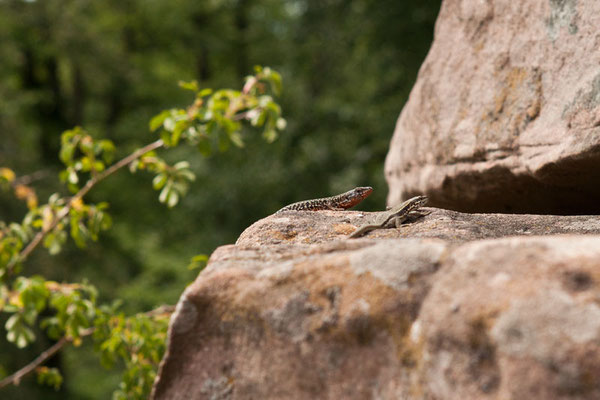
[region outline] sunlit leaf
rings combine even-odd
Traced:
[[[209,88],[207,88],[200,90],[200,92],[198,93],[198,97],[204,97],[209,95],[213,93],[213,90]]]
[[[244,147],[244,143],[241,134],[238,132],[231,132],[229,136],[233,144],[238,147]]]
[[[177,191],[173,190],[169,192],[167,202],[167,206],[169,207],[173,207],[178,203],[179,199],[179,195]]]
[[[171,114],[169,110],[165,110],[155,116],[151,119],[149,123],[149,127],[150,131],[154,131],[163,125],[163,123],[170,115]]]
[[[157,190],[161,189],[165,184],[167,180],[167,176],[165,173],[161,173],[161,174],[156,175],[152,182],[153,186],[154,189]]]
[[[179,81],[178,86],[186,90],[197,91],[199,90],[198,84],[199,83],[195,80],[187,82],[185,81]]]

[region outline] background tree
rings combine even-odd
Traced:
[[[289,202],[341,192],[358,185],[372,185],[377,191],[364,203],[367,209],[382,209],[386,193],[382,165],[396,120],[431,41],[440,0],[413,2],[354,0],[298,1],[250,0],[178,1],[110,0],[99,2],[72,0],[36,1],[2,0],[0,8],[0,164],[36,179],[32,184],[40,199],[46,199],[58,186],[60,133],[77,125],[114,141],[121,157],[156,138],[146,128],[149,119],[160,110],[189,104],[190,94],[177,88],[177,81],[197,79],[202,87],[237,87],[254,64],[268,64],[282,73],[286,88],[280,100],[289,127],[273,146],[265,146],[260,137],[250,137],[243,149],[203,158],[191,149],[177,148],[165,156],[167,162],[187,158],[197,178],[178,207],[170,209],[159,203],[146,178],[121,172],[97,187],[88,197],[91,203],[109,198],[113,227],[83,252],[69,243],[60,255],[50,257],[44,252],[34,252],[28,263],[31,272],[59,282],[79,282],[86,279],[98,287],[101,303],[123,298],[122,309],[128,313],[147,311],[161,304],[174,304],[186,284],[198,273],[185,268],[190,258],[199,253],[209,253],[218,245],[233,242],[245,227]],[[107,398],[119,382],[119,372],[108,373],[99,366],[85,340],[82,348],[61,352],[50,364],[59,367],[66,378],[60,392],[37,386],[32,378],[22,382],[20,387],[6,392],[7,398]],[[0,337],[0,376],[24,366],[53,342],[38,341],[24,353]],[[0,220],[18,220],[27,211],[25,204],[3,191],[0,195]],[[0,317],[2,326],[8,317]]]

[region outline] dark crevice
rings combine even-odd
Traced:
[[[440,188],[426,193],[430,198],[429,205],[464,212],[572,215],[600,215],[600,145],[576,157],[570,157],[543,167],[535,174],[515,174],[506,167],[495,167],[483,172],[465,172],[453,177],[447,177]]]

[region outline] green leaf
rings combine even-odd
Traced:
[[[29,328],[24,327],[15,332],[15,337],[13,341],[19,349],[20,348],[25,348],[28,344],[28,337],[29,337],[26,332]],[[31,332],[30,329],[29,332]]]
[[[204,254],[200,254],[193,257],[192,258],[187,268],[190,270],[196,270],[194,269],[202,270],[206,266],[208,259],[208,255]]]
[[[79,146],[81,151],[86,154],[89,154],[93,152],[93,144],[94,144],[93,140],[90,135],[85,135],[79,142]]]
[[[37,375],[37,383],[53,387],[55,390],[59,390],[63,382],[63,378],[58,369],[54,368],[50,368],[42,366],[36,369]]]
[[[259,112],[252,118],[251,123],[254,127],[255,126],[259,127],[263,125],[266,119],[267,114],[266,110],[262,110]]]
[[[18,348],[22,348],[26,347],[29,343],[35,341],[35,336],[32,330],[27,327],[23,324],[23,320],[19,314],[14,314],[16,315],[11,316],[5,325],[7,332],[7,340],[12,343],[15,343]]]
[[[101,161],[95,161],[93,164],[93,169],[97,172],[102,172],[105,168],[105,166],[103,162]]]
[[[233,144],[238,147],[241,148],[245,147],[244,146],[244,143],[241,134],[238,132],[233,132],[229,134],[229,137]]]
[[[172,131],[174,130],[176,125],[176,121],[175,118],[169,117],[170,118],[166,118],[163,123],[164,129],[170,132],[174,132]]]
[[[29,237],[29,236],[23,227],[19,224],[15,223],[11,223],[9,226],[10,230],[16,234],[22,242],[24,242],[28,241]]]
[[[174,166],[173,165],[174,169],[179,170],[187,169],[190,167],[190,163],[188,161],[182,160],[184,161],[177,162]]]
[[[61,250],[63,245],[66,240],[66,233],[63,231],[54,231],[47,234],[43,241],[44,247],[48,248],[49,253],[52,255],[58,254]]]
[[[173,182],[173,190],[177,192],[180,195],[184,195],[187,191],[189,185],[188,184],[185,180],[181,180],[181,176],[178,176],[179,180]]]
[[[172,189],[172,183],[170,180],[161,191],[159,195],[159,202],[161,203],[165,203]]]
[[[277,72],[273,70],[269,67],[265,67],[262,72],[263,77],[268,81],[272,90],[274,94],[279,95],[281,91],[282,86],[282,82],[281,75]]]
[[[181,170],[178,174],[180,177],[190,182],[195,181],[196,177],[194,173],[192,171],[188,170]]]
[[[160,136],[162,140],[165,144],[165,146],[169,147],[171,142],[171,134],[167,131],[163,129],[163,130],[160,131]]]
[[[167,176],[165,173],[161,173],[157,175],[156,175],[152,182],[153,186],[154,189],[157,190],[161,189],[165,184],[167,181]]]
[[[155,116],[150,120],[149,124],[149,128],[151,132],[155,131],[157,129],[162,126],[165,119],[169,117],[171,114],[170,110],[165,110]]]
[[[213,93],[213,90],[209,88],[204,88],[206,89],[203,89],[199,92],[197,97],[204,97],[209,95]]]
[[[281,118],[278,118],[276,124],[276,128],[279,130],[283,130],[285,129],[287,125],[287,121],[283,118],[279,117]]]
[[[86,243],[85,241],[88,236],[85,230],[81,229],[82,227],[79,220],[74,220],[72,219],[70,224],[71,228],[70,234],[76,245],[80,248],[86,248]],[[60,247],[59,250],[60,252]]]
[[[60,150],[59,157],[62,162],[66,165],[69,165],[72,161],[74,153],[75,147],[73,144],[67,142],[67,143],[63,144]]]
[[[173,190],[169,192],[167,202],[167,206],[171,208],[175,206],[179,201],[180,196],[179,195],[177,191]]]
[[[6,321],[5,325],[5,329],[8,331],[9,331],[13,330],[16,325],[20,322],[20,318],[21,318],[19,314],[14,314]]]
[[[177,146],[181,137],[181,135],[183,131],[187,126],[188,125],[187,121],[178,121],[175,127],[171,136],[170,145],[173,146]]]
[[[102,158],[104,162],[108,164],[112,162],[116,148],[113,142],[109,140],[102,140],[98,142],[98,144],[102,151]]]
[[[48,248],[49,249],[53,246],[56,241],[55,236],[53,233],[48,233],[44,239],[43,242],[44,247]],[[50,252],[51,254],[55,254],[59,252],[60,251],[60,247],[58,247],[58,251],[56,248],[54,253]]]
[[[263,136],[265,140],[269,143],[270,143],[274,142],[277,138],[278,135],[276,130],[272,129],[268,129],[263,132]]]
[[[199,89],[198,84],[199,83],[195,80],[187,82],[185,81],[179,81],[178,85],[183,89],[187,90],[196,91],[196,93]]]
[[[69,167],[67,170],[67,182],[71,184],[75,185],[80,181],[76,172],[73,168]]]
[[[30,308],[26,308],[22,313],[23,321],[29,325],[33,325],[37,319],[38,313],[35,309]]]

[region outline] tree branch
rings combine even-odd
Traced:
[[[70,341],[64,336],[52,346],[43,352],[31,362],[11,375],[5,378],[0,381],[0,388],[4,387],[11,384],[19,385],[22,378],[34,371],[38,367],[58,352],[63,346]],[[81,333],[81,336],[87,336],[93,333],[94,328],[89,328]]]
[[[43,352],[31,362],[11,375],[6,377],[0,381],[0,389],[11,384],[15,385],[19,385],[22,378],[28,375],[54,355],[68,343],[73,340],[63,337],[49,348]],[[171,305],[161,305],[155,309],[141,314],[150,317],[167,314],[172,314],[175,310],[175,306]],[[95,331],[95,327],[90,327],[80,332],[80,337],[86,337],[90,335]]]
[[[163,141],[160,139],[139,149],[112,165],[101,173],[89,179],[86,183],[57,214],[52,223],[44,229],[37,233],[35,236],[14,260],[7,265],[7,274],[11,273],[16,263],[24,261],[29,255],[39,244],[48,232],[52,231],[59,223],[62,219],[66,217],[76,201],[78,201],[90,191],[95,185],[121,168],[127,165],[143,155],[164,145]]]

